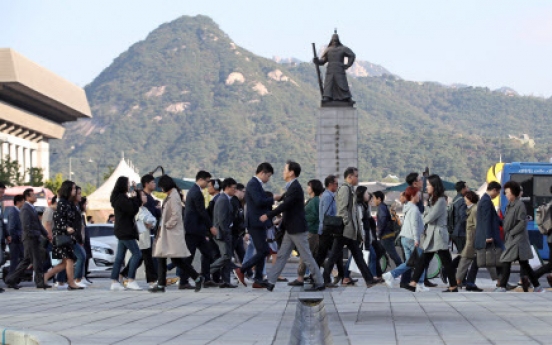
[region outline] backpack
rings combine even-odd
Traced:
[[[538,206],[536,213],[535,221],[538,227],[540,233],[544,235],[549,235],[552,229],[552,202],[547,203],[549,204]]]
[[[463,199],[460,197],[458,198],[448,205],[447,210],[447,227],[449,235],[452,235],[455,225],[455,217],[454,206],[458,201]]]

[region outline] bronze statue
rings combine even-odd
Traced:
[[[355,60],[355,55],[352,50],[340,43],[339,37],[335,31],[329,44],[320,58],[316,57],[316,52],[313,61],[317,68],[322,95],[322,106],[353,106],[354,102],[351,94],[349,88],[346,74],[346,70],[352,66]],[[323,89],[320,77],[319,66],[326,64],[327,63]],[[345,64],[345,57],[348,59],[347,64]]]

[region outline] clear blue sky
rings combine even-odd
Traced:
[[[436,81],[447,84],[458,83],[495,88],[508,85],[521,93],[550,97],[552,93],[552,1],[487,0],[441,1],[432,0],[416,1],[376,1],[356,0],[352,1],[300,0],[291,1],[165,0],[150,1],[134,0],[98,0],[90,1],[32,0],[18,1],[2,0],[0,15],[0,47],[11,47],[40,64],[82,87],[88,84],[121,53],[161,24],[183,15],[204,14],[214,19],[237,44],[261,56],[296,57],[306,61],[312,57],[310,42],[327,43],[334,28],[338,28],[342,42],[352,48],[360,59],[380,64],[405,79],[419,81]]]

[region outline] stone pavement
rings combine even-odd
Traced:
[[[235,290],[212,288],[196,293],[192,291],[179,291],[173,286],[164,294],[151,294],[146,291],[136,292],[108,292],[109,280],[96,278],[92,287],[83,291],[39,291],[26,282],[20,291],[9,290],[0,295],[0,326],[50,332],[66,337],[73,344],[81,345],[88,344],[141,344],[280,345],[287,344],[294,321],[299,288],[290,288],[284,283],[278,283],[274,292],[241,287]],[[535,293],[441,293],[442,287],[426,293],[412,293],[399,289],[389,289],[383,284],[367,290],[362,283],[355,287],[340,288],[324,292],[326,310],[334,344],[462,344],[552,344],[552,293],[539,294]],[[289,264],[284,275],[292,279],[295,264]]]

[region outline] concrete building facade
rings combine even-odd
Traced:
[[[49,140],[54,139],[61,139],[65,131],[63,123],[79,119],[92,117],[90,108],[85,93],[83,89],[33,62],[10,48],[0,48],[0,157],[19,161],[21,172],[26,174],[29,168],[42,168],[45,179],[49,178]],[[28,173],[24,180],[29,180]]]

